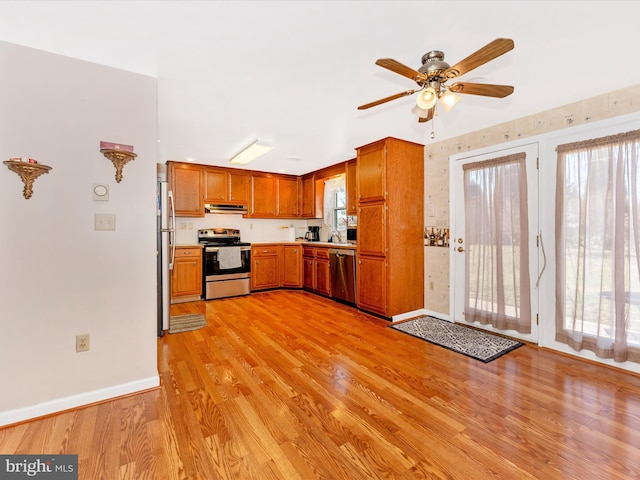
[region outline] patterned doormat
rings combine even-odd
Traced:
[[[424,316],[404,322],[399,322],[389,327],[448,349],[487,363],[523,345],[523,343],[503,337],[432,317]]]
[[[204,315],[200,314],[190,314],[186,315],[171,316],[169,320],[169,333],[177,333],[199,329],[207,324],[206,320]]]

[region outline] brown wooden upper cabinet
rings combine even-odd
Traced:
[[[251,176],[251,201],[248,216],[255,217],[274,218],[276,214],[277,201],[276,192],[276,177],[271,174],[253,173]]]
[[[168,161],[169,178],[175,201],[175,212],[177,216],[200,217],[205,215],[205,204],[248,205],[246,217],[261,218],[319,218],[322,214],[323,197],[322,180],[346,171],[348,215],[357,215],[357,161],[353,159],[301,176],[287,175]]]
[[[248,217],[262,218],[299,218],[300,192],[300,181],[299,177],[287,175],[279,175],[255,172],[251,176],[251,202],[249,210]]]
[[[277,216],[291,218],[299,217],[300,213],[299,204],[300,206],[300,187],[301,181],[298,177],[292,176],[277,176]]]
[[[386,199],[385,168],[385,162],[387,150],[387,146],[384,143],[380,144],[374,144],[363,147],[358,151],[358,182],[357,186],[358,192],[358,199],[360,202],[369,201],[382,201]],[[412,174],[407,167],[402,173],[410,177]]]
[[[356,215],[357,213],[357,159],[346,161],[345,167],[347,204],[347,215]]]
[[[315,173],[303,175],[301,182],[301,208],[300,215],[305,218],[315,218],[316,214],[316,204]]]
[[[174,210],[176,216],[196,217],[200,217],[204,216],[204,197],[203,193],[204,183],[204,177],[202,167],[199,165],[188,164],[176,162],[168,162],[169,181],[170,187],[174,197]]]
[[[249,173],[242,171],[235,171],[232,169],[204,167],[205,203],[222,204],[230,204],[247,205],[249,202]]]

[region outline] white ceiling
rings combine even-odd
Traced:
[[[257,138],[273,143],[273,151],[246,167],[257,170],[301,174],[354,157],[356,147],[390,136],[427,144],[639,83],[640,67],[633,51],[640,42],[639,18],[640,2],[630,1],[309,1],[0,1],[0,40],[18,44],[156,77],[159,90],[159,130],[160,160],[188,160],[215,165],[228,165],[228,159]],[[462,76],[460,80],[515,85],[515,93],[504,100],[466,95],[449,114],[442,112],[435,120],[436,140],[431,139],[432,122],[418,124],[414,97],[407,97],[360,112],[357,106],[415,87],[415,82],[374,65],[377,58],[390,57],[417,70],[422,55],[431,50],[442,50],[451,66],[499,36],[514,39],[514,50]]]

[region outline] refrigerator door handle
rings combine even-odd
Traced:
[[[175,239],[173,238],[175,234],[175,219],[174,200],[172,191],[170,190],[168,193],[168,197],[170,201],[170,215],[169,236],[169,240],[171,248],[170,252],[169,267],[170,272],[173,268],[175,254]]]

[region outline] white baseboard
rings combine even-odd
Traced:
[[[419,316],[426,315],[441,319],[443,320],[450,321],[449,315],[446,315],[442,313],[438,312],[431,311],[423,308],[418,310],[397,315],[392,317],[391,321],[396,322],[405,320]]]
[[[160,385],[159,375],[135,381],[110,387],[61,398],[26,407],[8,411],[0,412],[0,427],[75,408],[106,400],[157,387]]]
[[[455,322],[449,318],[451,317],[447,314],[444,314],[440,312],[438,312],[427,310],[427,315],[443,320],[453,322],[451,323]]]
[[[393,322],[397,322],[424,315],[428,315],[427,311],[423,308],[424,309],[420,309],[392,316],[391,321]]]

